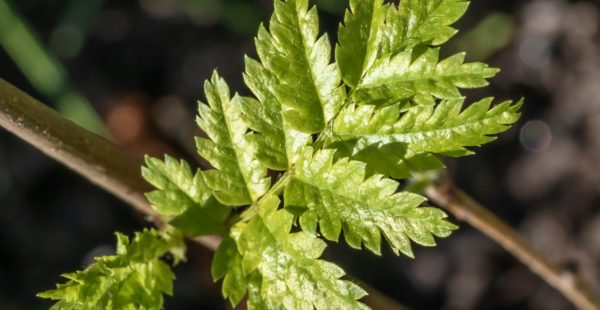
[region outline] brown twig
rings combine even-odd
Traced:
[[[516,231],[453,184],[447,177],[443,178],[427,189],[426,193],[430,200],[451,213],[460,220],[465,221],[492,239],[542,278],[548,283],[559,291],[577,307],[583,310],[600,310],[600,302],[582,278],[565,268],[553,263],[535,248]]]
[[[134,176],[139,173],[139,161],[125,154],[122,150],[100,136],[94,135],[63,117],[58,113],[37,101],[0,78],[0,125],[37,148],[49,156],[64,164],[106,190],[112,193],[133,206],[139,211],[154,218],[159,218],[148,205],[142,194],[149,186]],[[120,160],[106,160],[111,158],[120,158]]]
[[[0,126],[6,129],[37,148],[49,156],[62,163],[119,198],[130,204],[138,211],[159,227],[165,227],[165,222],[152,208],[142,193],[150,190],[150,186],[141,178],[140,169],[142,163],[141,159],[133,157],[111,142],[87,130],[80,127],[4,80],[0,78]],[[375,289],[369,287],[370,296],[363,301],[377,308],[384,305],[385,309],[395,310],[407,309]],[[191,239],[195,242],[213,251],[216,250],[221,240],[220,236],[207,236]]]
[[[149,204],[143,194],[152,188],[141,178],[140,171],[142,160],[132,156],[111,142],[77,125],[4,80],[0,78],[0,126],[6,129],[35,147],[50,157],[60,162],[86,178],[129,204],[159,227],[163,227],[165,223]],[[201,237],[194,240],[212,250],[216,249],[220,240],[214,237]]]

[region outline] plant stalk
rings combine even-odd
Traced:
[[[537,250],[520,234],[452,183],[448,177],[443,177],[425,190],[431,201],[453,214],[457,219],[465,221],[500,245],[506,250],[561,293],[579,309],[586,310],[600,310],[600,302],[588,284],[583,279],[573,272],[554,263]]]

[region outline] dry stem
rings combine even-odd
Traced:
[[[430,200],[451,213],[460,220],[465,221],[489,237],[500,245],[548,283],[555,288],[581,310],[600,310],[600,303],[584,280],[569,270],[553,263],[535,248],[516,231],[453,184],[447,177],[443,177],[438,183],[431,186],[425,191]]]
[[[140,169],[143,160],[132,156],[111,142],[79,126],[0,78],[0,126],[6,129],[35,147],[50,157],[60,162],[129,204],[159,227],[166,225],[161,218],[151,207],[143,194],[152,188],[141,178]],[[193,239],[212,250],[216,249],[220,240],[214,237],[201,237]]]

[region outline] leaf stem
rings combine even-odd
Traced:
[[[292,174],[293,168],[290,168],[290,170],[282,175],[266,194],[263,197],[264,197],[268,195],[274,195],[279,196],[283,191],[289,182],[289,181],[292,176]],[[262,196],[260,200],[263,200]]]
[[[291,176],[292,167],[290,170],[282,175],[272,187],[261,197],[255,202],[246,210],[239,215],[231,219],[228,226],[230,227],[241,220],[248,221],[252,219],[256,215],[261,204],[265,198],[274,196],[278,196],[282,193],[289,181]]]
[[[322,133],[318,136],[313,145],[315,149],[321,149],[328,145],[329,139],[334,137],[335,135],[333,128],[335,121],[343,109],[347,107],[348,105],[352,103],[350,97],[352,93],[352,89],[348,94],[342,105],[328,123]]]

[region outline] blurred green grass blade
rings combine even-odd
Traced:
[[[86,37],[96,16],[104,4],[105,0],[88,0],[84,1],[78,0],[71,0],[62,17],[59,23],[54,29],[50,37],[49,46],[54,53],[59,57],[68,59],[76,56],[80,52]]]
[[[0,44],[17,65],[35,89],[42,95],[48,98],[55,103],[55,108],[66,117],[83,127],[96,133],[105,135],[106,130],[101,120],[90,104],[79,92],[72,88],[64,68],[43,45],[29,26],[11,7],[7,0],[0,0]]]
[[[501,49],[508,45],[513,37],[514,31],[514,26],[512,18],[508,15],[503,13],[496,12],[486,15],[472,30],[459,36],[450,43],[449,49],[452,51],[467,51],[467,59],[470,61],[484,61]]]

